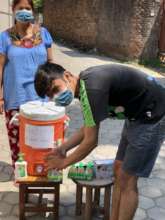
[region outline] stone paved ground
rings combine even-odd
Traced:
[[[134,220],[165,220],[165,210],[165,143],[162,148],[151,176],[149,179],[140,179],[139,181],[140,203]],[[4,118],[0,115],[0,220],[18,220],[18,189],[13,184],[13,175],[10,163],[10,154],[4,122]],[[113,158],[115,155],[119,141],[121,129],[124,121],[106,120],[101,125],[99,146],[85,159],[87,160],[105,158]],[[56,46],[54,49],[56,61],[62,64],[68,69],[76,73],[85,68],[91,65],[94,65],[111,62],[111,59],[96,56],[81,54],[68,48],[61,46]],[[67,169],[64,173],[64,182],[61,188],[60,215],[60,220],[78,220],[83,218],[75,217],[74,213],[75,195],[75,186],[71,181],[67,179]],[[71,118],[70,128],[68,129],[67,136],[69,136],[82,125],[82,117],[79,104],[76,100],[67,110],[67,111]],[[52,219],[50,214],[48,217],[33,215],[26,219],[33,220]],[[46,197],[44,202],[51,202],[51,197]],[[34,204],[37,198],[32,195],[31,200]],[[153,72],[149,71],[150,74],[159,77],[159,75]],[[94,219],[100,219],[95,216]],[[161,81],[163,78],[160,78]]]

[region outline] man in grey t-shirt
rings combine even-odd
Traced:
[[[132,68],[121,65],[107,65],[92,67],[80,73],[78,78],[57,64],[46,63],[38,69],[35,81],[35,87],[39,96],[43,97],[46,95],[54,99],[57,105],[67,106],[72,100],[74,96],[80,99],[84,120],[84,126],[67,141],[60,146],[57,150],[46,158],[47,162],[47,169],[62,169],[72,164],[81,160],[89,154],[97,145],[100,122],[109,117],[113,117],[119,119],[125,119],[125,123],[114,166],[115,182],[113,193],[113,198],[111,220],[132,220],[138,205],[138,197],[137,182],[139,177],[149,177],[165,135],[165,89],[152,77],[148,76],[144,73]],[[73,152],[64,158],[62,157],[63,151],[67,151],[79,145]]]

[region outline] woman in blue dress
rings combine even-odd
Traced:
[[[12,162],[13,166],[18,157],[19,149],[18,141],[19,139],[19,129],[18,125],[10,125],[9,123],[11,119],[19,110],[20,105],[26,103],[27,101],[31,101],[39,99],[35,91],[34,86],[34,79],[35,73],[39,65],[43,64],[47,61],[52,61],[52,45],[53,41],[48,31],[44,28],[38,25],[34,24],[34,17],[33,15],[34,11],[33,0],[13,0],[12,7],[13,12],[15,20],[15,24],[12,27],[5,31],[0,33],[0,114],[5,113],[6,119],[6,123],[8,134],[11,151]]]

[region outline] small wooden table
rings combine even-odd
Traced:
[[[54,215],[54,220],[58,220],[59,218],[59,205],[60,189],[60,185],[62,182],[49,181],[46,177],[42,177],[30,176],[29,177],[23,180],[17,181],[17,182],[19,185],[19,220],[25,220],[25,213],[28,212],[37,212],[41,213],[52,212]],[[42,200],[43,194],[53,194],[54,196],[54,200],[53,207],[48,207],[47,205],[43,204],[42,205]],[[29,206],[28,200],[28,196],[30,193],[35,194],[39,194],[38,200],[38,204],[31,206]]]
[[[100,204],[100,191],[103,187],[104,191],[104,206],[102,209],[104,217],[104,220],[109,220],[110,214],[110,206],[111,194],[111,190],[113,183],[112,179],[107,179],[105,180],[101,180],[85,181],[81,181],[73,180],[76,184],[76,215],[81,215],[82,211],[82,207],[83,187],[87,188],[86,189],[86,200],[85,205],[84,220],[91,220],[92,218],[92,210],[99,209],[97,208],[101,209]],[[93,197],[93,190],[94,192],[94,200]]]

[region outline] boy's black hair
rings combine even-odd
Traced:
[[[39,66],[39,67],[36,73],[34,82],[34,86],[36,91],[38,95],[39,96],[43,98],[47,95],[48,92],[51,87],[52,83],[52,81],[56,79],[63,78],[63,73],[64,75],[65,69],[61,66],[60,65],[53,63],[47,62],[44,64]]]

